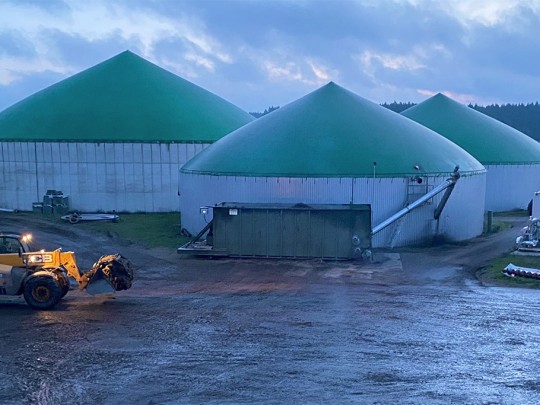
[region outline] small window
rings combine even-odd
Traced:
[[[18,253],[20,249],[21,246],[19,241],[15,238],[7,237],[3,237],[1,238],[0,239],[0,254]]]

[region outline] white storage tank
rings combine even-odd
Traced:
[[[151,63],[128,50],[110,59],[34,94],[0,113],[0,207],[31,211],[33,202],[39,202],[47,190],[58,190],[69,196],[71,208],[83,211],[165,212],[178,210],[178,175],[181,165],[219,138],[253,120],[251,115],[217,96]]]
[[[434,219],[434,211],[443,197],[440,193],[375,235],[372,242],[374,247],[411,245],[430,241],[436,234],[453,241],[469,239],[482,234],[485,181],[485,169],[476,159],[459,147],[433,131],[365,99],[331,82],[323,87],[231,133],[210,146],[182,167],[179,186],[182,226],[192,234],[197,234],[211,218],[211,209],[200,208],[225,203],[369,204],[371,208],[371,223],[375,226],[420,197],[446,181],[458,165],[461,175],[438,221]]]
[[[467,151],[483,164],[487,170],[485,211],[508,211],[518,209],[526,209],[533,193],[540,189],[540,143],[517,130],[501,122],[471,108],[457,102],[440,93],[423,102],[402,112],[403,115],[441,134]]]

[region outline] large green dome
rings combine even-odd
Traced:
[[[36,93],[8,108],[0,113],[0,140],[65,141],[132,142],[212,142],[253,120],[251,115],[219,97],[153,64],[129,51],[125,52]]]
[[[501,122],[453,100],[440,93],[402,112],[403,115],[439,133],[469,152],[484,165],[497,164],[527,164],[540,162],[540,143],[517,130]]]
[[[396,177],[410,175],[439,175],[451,173],[459,165],[461,174],[486,171],[484,167],[469,154],[445,138],[418,124],[330,82],[317,90],[229,134],[201,152],[182,167],[182,172],[203,174],[283,177]]]

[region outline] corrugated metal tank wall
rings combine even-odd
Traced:
[[[0,181],[0,207],[11,209],[22,209],[24,206],[27,211],[32,209],[31,202],[35,201],[36,191],[35,162],[34,164],[35,149],[31,144],[21,143],[0,143]]]
[[[83,211],[118,211],[169,212],[178,210],[178,175],[180,167],[186,162],[210,144],[199,143],[157,143],[153,144],[135,143],[49,143],[27,142],[0,142],[0,148],[2,181],[0,185],[0,207],[21,210],[32,210],[32,202],[41,201],[44,194],[50,189],[59,190],[69,197],[71,208]]]
[[[440,230],[451,240],[457,241],[470,239],[480,235],[483,230],[486,182],[486,173],[479,175],[461,177],[457,183],[447,204],[442,213],[440,220]]]
[[[203,206],[212,206],[221,202],[268,203],[346,204],[372,204],[372,224],[375,226],[404,207],[408,202],[408,178],[373,179],[367,178],[352,179],[348,178],[267,178],[197,175],[180,173],[180,206],[182,218],[182,226],[194,234],[198,233],[212,217],[201,215],[199,208]],[[485,174],[470,176],[464,176],[458,182],[442,216],[440,229],[450,240],[466,240],[481,234],[483,225]],[[442,195],[440,194],[433,199],[432,203],[421,207],[408,214],[401,223],[390,226],[375,236],[373,242],[374,247],[400,246],[421,243],[434,234],[434,226],[433,213]],[[446,177],[427,177],[428,186],[433,187],[445,181]],[[396,233],[397,226],[401,231]]]
[[[531,164],[527,165],[485,165],[488,172],[487,176],[486,193],[486,210],[497,211],[508,211],[518,209],[526,209],[535,192],[540,190],[540,165],[536,164]]]

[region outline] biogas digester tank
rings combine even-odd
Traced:
[[[47,190],[59,190],[69,196],[72,209],[83,211],[165,212],[178,210],[178,175],[180,166],[217,139],[253,120],[251,115],[219,97],[128,51],[116,56],[38,92],[0,112],[0,152],[3,157],[0,167],[3,180],[0,184],[0,207],[31,211],[33,202],[40,201]]]
[[[317,90],[225,136],[185,164],[181,170],[179,186],[182,226],[195,235],[210,219],[210,213],[201,214],[201,207],[224,203],[333,204],[370,204],[372,224],[376,225],[446,180],[458,165],[461,176],[439,220],[434,220],[433,213],[442,196],[438,195],[373,237],[373,246],[400,246],[425,242],[437,234],[452,240],[466,240],[482,233],[485,180],[485,169],[473,156],[435,132],[363,98],[331,82]]]

